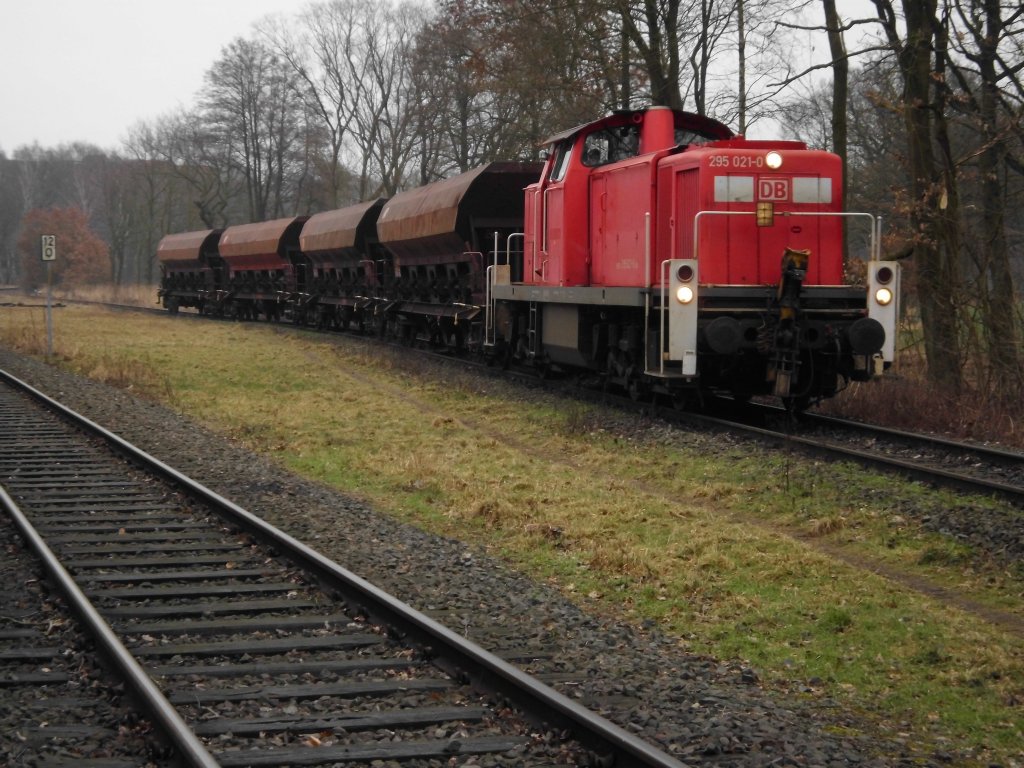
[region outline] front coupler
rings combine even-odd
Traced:
[[[781,275],[772,309],[777,320],[768,340],[768,362],[766,374],[767,382],[772,383],[774,396],[784,398],[790,396],[792,383],[798,378],[800,359],[799,352],[800,330],[800,294],[807,272],[810,254],[810,250],[796,250],[787,248],[782,259]]]

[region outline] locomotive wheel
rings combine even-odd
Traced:
[[[629,378],[627,390],[629,396],[634,402],[638,402],[646,398],[649,393],[646,385],[638,376],[634,375]]]
[[[783,404],[787,412],[792,416],[798,416],[808,409],[811,403],[811,398],[805,395],[803,396],[796,396],[783,398]]]
[[[692,410],[695,405],[700,405],[700,398],[699,393],[694,390],[688,389],[673,389],[670,396],[672,409],[681,411]]]

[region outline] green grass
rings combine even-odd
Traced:
[[[728,443],[713,436],[638,429],[624,433],[603,427],[606,417],[597,409],[486,381],[456,385],[447,371],[424,370],[372,353],[359,343],[261,326],[124,316],[71,307],[58,313],[58,363],[164,402],[302,474],[371,501],[379,510],[494,553],[597,611],[656,626],[678,638],[680,648],[754,666],[765,684],[802,696],[840,699],[844,708],[861,711],[882,734],[893,727],[913,740],[974,752],[978,763],[1023,761],[1021,711],[1024,694],[1024,641],[955,600],[934,598],[941,592],[1022,617],[1023,571],[986,562],[968,548],[915,527],[910,511],[969,504],[981,514],[998,502],[960,497],[851,468]],[[0,316],[0,340],[38,353],[39,321],[23,313]]]

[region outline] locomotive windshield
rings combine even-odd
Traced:
[[[717,138],[694,130],[686,128],[676,128],[674,133],[676,146],[700,145]]]
[[[624,126],[607,128],[593,132],[584,138],[583,165],[593,167],[634,157],[639,153],[639,127],[635,124]]]
[[[639,154],[640,142],[640,127],[635,124],[604,128],[591,133],[584,138],[582,160],[584,166],[595,167],[635,157]],[[674,140],[676,146],[699,145],[718,138],[692,128],[675,127]],[[565,158],[558,157],[552,176],[552,180],[558,180],[555,176],[559,169],[559,161]]]

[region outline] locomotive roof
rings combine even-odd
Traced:
[[[346,249],[356,246],[360,227],[365,221],[368,225],[376,218],[376,214],[385,203],[383,198],[313,215],[303,227],[300,237],[301,251],[311,252]]]
[[[573,137],[586,130],[597,130],[605,127],[621,125],[631,123],[635,116],[641,116],[650,109],[662,107],[654,107],[640,110],[619,110],[599,120],[582,124],[558,133],[541,142],[541,146],[548,146]],[[733,137],[733,132],[725,124],[705,116],[678,110],[673,110],[676,128],[687,128],[713,139],[727,139]]]
[[[308,217],[291,217],[229,227],[222,233],[219,245],[220,255],[227,258],[239,256],[259,255],[277,253],[285,236],[293,225],[306,221]]]
[[[163,262],[198,259],[205,248],[215,244],[223,231],[219,229],[170,234],[163,237],[157,247],[157,254],[159,261]],[[207,240],[213,240],[209,244]]]

